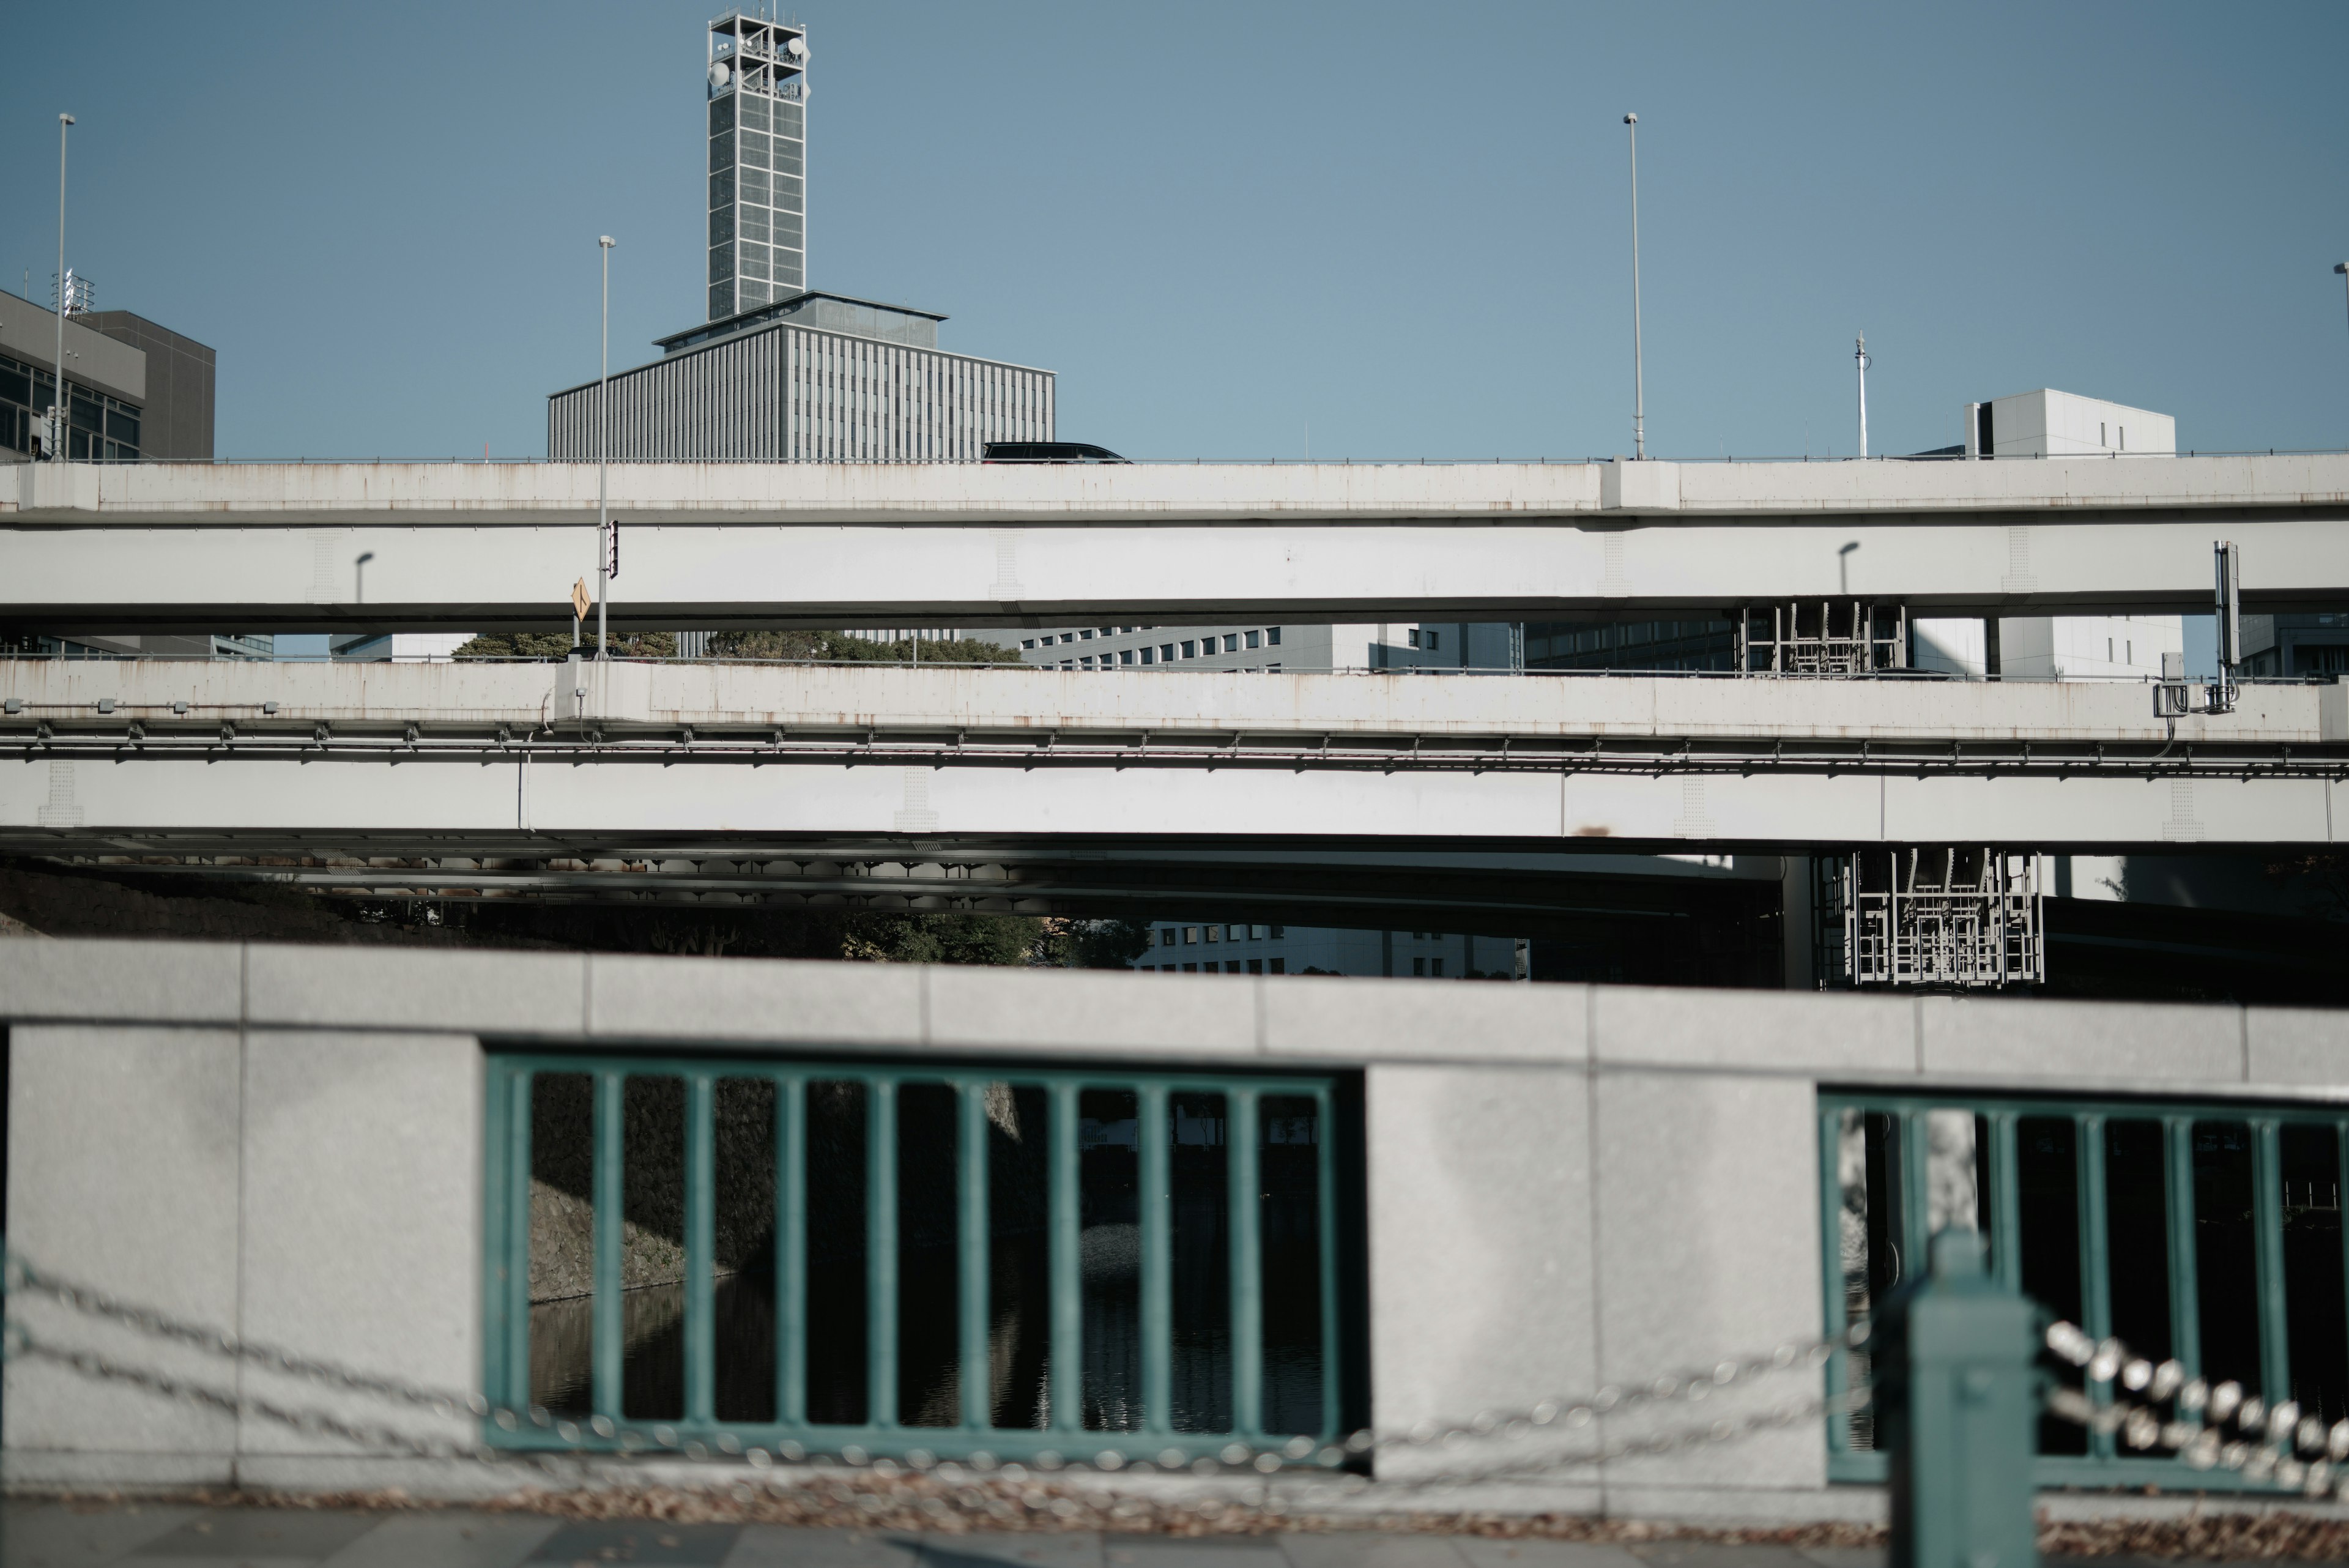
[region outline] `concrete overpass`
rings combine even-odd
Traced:
[[[2146,686],[1652,678],[1168,675],[1132,680],[1050,671],[674,663],[372,665],[17,661],[0,664],[0,854],[410,894],[829,898],[874,895],[1006,908],[1072,909],[1135,897],[1353,903],[1380,877],[1411,879],[1384,907],[1535,909],[1604,854],[1801,855],[1872,844],[1986,844],[2082,853],[2338,844],[2349,832],[2349,688],[2252,685],[2233,715],[2158,721]]]
[[[2333,606],[2349,593],[2349,453],[2282,456],[1673,464],[986,466],[970,464],[627,464],[612,470],[613,507],[624,523],[616,624],[657,628],[893,624],[1009,627],[1115,618],[1168,624],[1226,620],[1501,619],[1649,613],[1841,595],[1904,604],[1920,615],[2019,615],[2079,609],[2193,612],[2209,605],[2214,537],[2243,546],[2246,607],[2276,611]],[[0,469],[0,621],[60,632],[568,627],[567,590],[595,563],[593,464],[15,465]]]

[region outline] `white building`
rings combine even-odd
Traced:
[[[1054,627],[1020,635],[1020,659],[1038,668],[1085,670],[1187,669],[1205,671],[1288,673],[1397,670],[1509,670],[1512,665],[1513,628],[1501,625],[1447,623],[1364,623],[1332,625],[1259,625]]]
[[[2162,654],[2184,649],[2181,618],[2173,616],[2043,617],[1914,620],[1911,632],[1913,662],[1917,667],[1979,680],[1992,672],[2010,680],[2154,680],[2160,676]],[[2176,455],[2175,420],[2169,415],[2046,388],[1966,406],[1963,446],[1943,450],[1946,454],[2005,459],[2106,454],[2118,459]]]

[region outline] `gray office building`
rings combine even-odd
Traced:
[[[69,312],[64,329],[70,396],[68,458],[76,461],[210,460],[213,454],[215,354],[212,348],[129,311]],[[57,319],[49,308],[0,291],[0,462],[30,460],[44,412],[54,401]]]
[[[962,462],[978,461],[987,441],[1054,440],[1055,377],[1048,370],[952,354],[936,348],[939,315],[823,293],[804,293],[658,340],[664,357],[610,378],[610,456],[622,461]],[[555,461],[592,461],[598,455],[597,381],[554,393],[549,401],[548,456]]]
[[[709,25],[708,76],[708,320],[718,321],[802,292],[806,286],[806,40],[803,27],[730,12]]]
[[[603,444],[596,381],[553,393],[548,403],[548,456],[554,461],[593,461],[605,451],[616,461],[961,462],[979,460],[988,442],[1055,440],[1055,378],[1050,370],[941,351],[937,313],[806,288],[806,41],[803,27],[733,12],[709,24],[708,73],[709,286],[704,324],[657,340],[661,358],[613,375],[608,383],[608,450]]]

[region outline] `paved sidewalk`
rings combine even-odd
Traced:
[[[1363,1532],[1180,1538],[1084,1532],[935,1534],[632,1521],[585,1523],[534,1515],[457,1510],[374,1514],[249,1508],[122,1503],[93,1509],[13,1501],[0,1505],[0,1568],[521,1568],[526,1565],[667,1564],[685,1568],[1883,1568],[1881,1552],[1671,1542],[1619,1545]]]

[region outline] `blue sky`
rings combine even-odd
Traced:
[[[1963,402],[2046,384],[2175,413],[2185,447],[2349,445],[2349,316],[2333,264],[2349,256],[2349,8],[2337,4],[1882,6],[1803,5],[969,4],[814,1],[798,14],[812,29],[811,248],[817,286],[947,311],[945,346],[1059,370],[1062,434],[1149,457],[1301,455],[1337,457],[1600,456],[1629,449],[1630,377],[1624,109],[1640,111],[1650,452],[1660,456],[1850,452],[1852,335],[1868,333],[1874,445],[1899,452],[1951,443]],[[46,297],[55,248],[55,112],[76,113],[68,260],[96,278],[101,306],[137,309],[220,350],[220,451],[240,456],[539,454],[545,392],[595,372],[596,234],[615,234],[614,363],[699,318],[702,25],[715,6],[658,0],[540,5],[404,4],[22,6],[10,17],[0,280]]]

